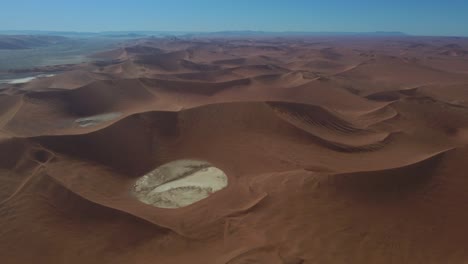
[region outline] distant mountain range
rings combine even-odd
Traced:
[[[21,49],[29,49],[31,48],[47,46],[63,42],[69,39],[63,36],[49,35],[0,35],[0,49],[8,49],[12,50]]]
[[[217,32],[212,32],[192,33],[188,33],[184,36],[191,37],[243,37],[247,36],[254,37],[258,36],[261,37],[268,37],[295,36],[407,36],[407,34],[402,32],[382,32],[384,31],[376,32],[297,32],[289,31],[279,32],[257,31],[221,31]]]
[[[124,38],[134,38],[152,36],[176,36],[183,37],[181,36],[190,37],[232,37],[255,36],[350,36],[354,35],[377,36],[405,36],[409,34],[401,32],[388,32],[384,31],[370,32],[304,32],[287,31],[281,32],[259,31],[252,31],[248,30],[244,31],[229,31],[207,32],[196,32],[174,31],[115,31],[93,32],[56,31],[17,30],[0,30],[0,35],[48,35],[72,37],[101,37]]]
[[[150,37],[172,37],[192,39],[193,38],[231,38],[254,37],[262,37],[315,36],[406,36],[406,34],[401,32],[277,32],[255,31],[231,31],[209,32],[182,32],[160,31],[119,31],[93,32],[76,32],[54,31],[41,31],[27,30],[25,31],[0,31],[0,50],[11,50],[28,49],[53,45],[58,44],[62,44],[68,41],[89,39],[106,39],[112,41],[116,41]]]

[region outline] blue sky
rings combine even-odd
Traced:
[[[115,0],[0,0],[0,30],[45,30],[78,31],[158,30],[167,31],[211,31],[234,30],[293,31],[330,31],[353,32],[388,31],[401,31],[412,34],[423,35],[449,35],[468,36],[468,0],[340,0],[327,0],[323,1],[307,0],[165,0],[135,0],[131,1]]]

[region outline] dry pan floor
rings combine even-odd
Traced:
[[[163,165],[143,176],[136,181],[134,188],[134,193],[139,200],[147,204],[162,208],[177,208],[184,207],[206,198],[210,195],[226,187],[227,185],[227,177],[224,172],[206,162],[191,160],[178,160]]]

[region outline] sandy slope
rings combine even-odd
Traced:
[[[80,65],[63,74],[6,87],[0,96],[0,254],[4,263],[303,263],[465,263],[468,259],[465,248],[468,243],[467,185],[468,123],[468,42],[465,38],[338,38],[222,40],[143,40],[135,45],[95,55],[108,60]],[[181,208],[160,208],[141,202],[134,193],[136,181],[159,166],[175,161],[188,159],[204,161],[226,173],[228,186],[211,185],[201,175],[182,176],[201,188],[215,188],[217,192],[203,192],[199,201]],[[153,191],[165,199],[172,199],[170,189],[175,188],[185,200],[191,188],[176,176],[166,185],[155,184]]]

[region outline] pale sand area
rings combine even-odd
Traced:
[[[119,112],[110,112],[112,113],[107,113],[98,115],[90,116],[76,119],[75,122],[76,123],[81,127],[88,127],[98,125],[101,123],[105,122],[110,121],[119,117],[123,114]]]
[[[39,75],[33,76],[21,78],[13,79],[0,80],[0,85],[1,83],[12,84],[19,84],[26,83],[39,78],[46,78],[51,77],[56,75],[54,74],[41,74]]]
[[[180,208],[194,203],[206,198],[213,193],[218,191],[226,187],[228,183],[227,177],[224,172],[217,168],[206,162],[193,160],[179,160],[163,165],[138,179],[134,187],[134,192],[137,198],[144,203],[163,208]]]

